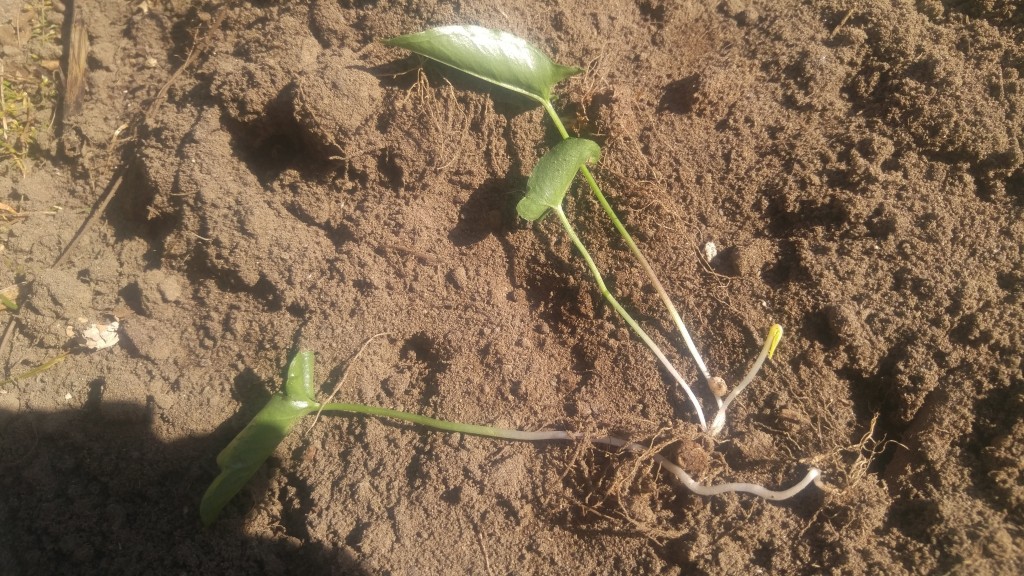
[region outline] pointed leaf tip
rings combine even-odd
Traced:
[[[775,324],[770,329],[767,339],[770,343],[768,353],[768,358],[773,360],[773,355],[783,335],[783,329],[781,325]]]
[[[383,41],[387,45],[404,48],[495,84],[520,93],[542,102],[550,101],[552,87],[569,76],[582,72],[579,68],[560,65],[554,62],[545,54],[524,40],[512,34],[471,25],[454,25],[438,27],[417,33],[390,38]]]
[[[314,353],[309,350],[302,350],[297,353],[289,364],[284,389],[285,395],[291,400],[309,402],[315,402],[314,381]]]
[[[600,146],[591,140],[571,138],[561,142],[544,155],[534,169],[528,181],[528,192],[517,206],[517,211],[521,217],[529,221],[535,221],[541,218],[550,210],[559,207],[576,174],[585,163],[598,161],[600,156]]]

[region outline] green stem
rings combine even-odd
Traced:
[[[564,140],[570,137],[553,106],[549,100],[540,100],[547,113],[552,120],[557,129]]]
[[[710,381],[711,375],[677,310],[649,262],[635,243],[628,231],[624,226],[602,192],[598,184],[588,168],[584,165],[582,172],[596,199],[640,265],[651,282],[682,336],[689,351],[706,381]],[[569,135],[558,115],[549,101],[542,101],[544,107],[563,139],[568,139]]]
[[[501,439],[524,441],[569,440],[574,438],[566,431],[538,431],[532,432],[481,425],[469,424],[436,419],[418,414],[367,405],[350,403],[327,403],[322,405],[322,410],[354,413],[378,417],[389,418],[408,422],[438,430]]]
[[[602,295],[637,335],[648,347],[683,389],[689,398],[697,413],[702,429],[707,429],[706,421],[700,404],[690,387],[668,359],[659,347],[620,304],[607,288],[599,269],[586,248],[573,229],[573,228],[560,205],[553,209],[572,242],[583,257],[599,288]]]

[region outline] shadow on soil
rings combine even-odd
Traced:
[[[145,405],[123,404],[104,407],[103,413],[88,409],[50,413],[0,412],[0,522],[0,574],[287,574],[365,574],[349,549],[334,550],[303,542],[279,526],[269,526],[256,536],[252,521],[247,527],[237,514],[228,514],[210,528],[203,528],[198,517],[198,504],[203,492],[216,473],[215,456],[241,425],[231,420],[209,436],[164,443],[152,435]],[[268,488],[267,476],[259,476],[230,507],[249,506],[252,494],[263,494]]]

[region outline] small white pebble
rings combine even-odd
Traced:
[[[713,241],[708,241],[704,246],[703,250],[705,259],[710,262],[718,255],[718,251],[717,247]]]

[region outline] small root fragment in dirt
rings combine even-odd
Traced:
[[[863,435],[859,442],[835,450],[825,457],[841,461],[844,454],[856,456],[851,465],[845,466],[837,464],[827,467],[836,471],[836,475],[841,476],[838,485],[822,480],[816,484],[827,493],[832,494],[842,493],[853,489],[869,475],[871,466],[875,459],[892,445],[903,446],[898,441],[875,437],[875,430],[879,416],[877,412],[873,417],[867,430]]]
[[[693,439],[695,435],[688,429],[665,429],[654,435],[651,440],[642,442],[648,449],[642,453],[624,449],[610,451],[594,450],[587,432],[581,437],[562,477],[564,482],[577,495],[562,512],[577,516],[567,520],[572,523],[606,523],[621,528],[623,524],[658,545],[682,535],[673,522],[672,502],[675,497],[675,489],[661,482],[657,473],[652,474],[651,457],[662,452],[673,454],[683,466],[695,466],[693,472],[699,473],[706,469],[709,457],[706,449]]]
[[[0,204],[0,221],[10,221],[14,219],[26,218],[37,215],[53,216],[58,213],[59,207],[55,207],[55,210],[43,211],[17,212],[13,211],[9,212],[10,207],[4,204]]]

